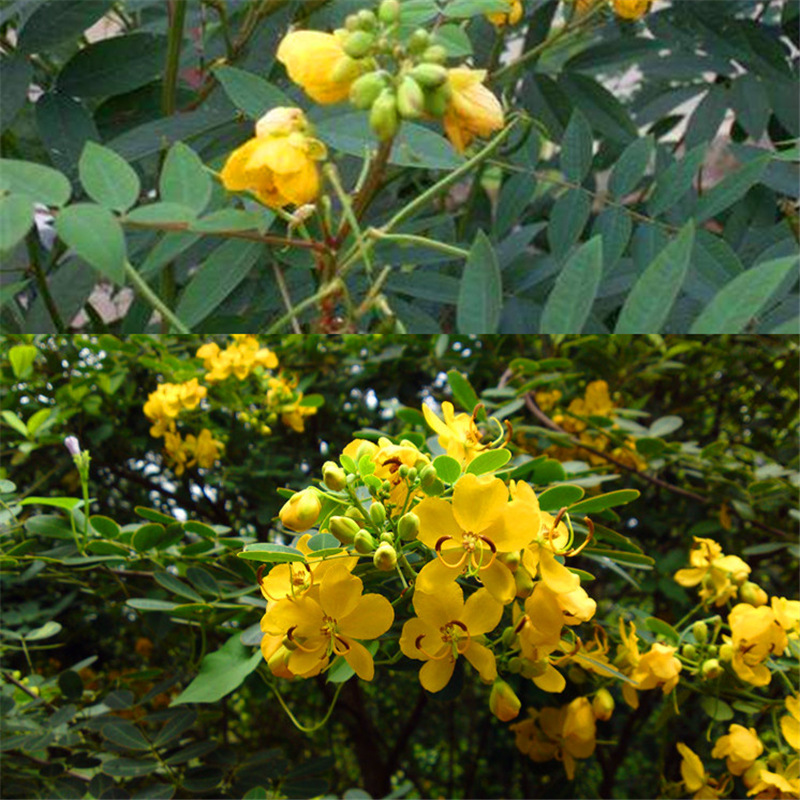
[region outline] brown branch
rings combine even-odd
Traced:
[[[540,420],[547,428],[567,437],[572,444],[581,449],[596,455],[608,462],[648,483],[704,505],[711,505],[714,501],[709,498],[670,483],[658,477],[639,470],[615,458],[607,453],[586,444],[563,429],[545,414],[538,406],[530,393],[526,393],[525,398],[526,406],[536,418]],[[756,520],[746,520],[733,507],[731,512],[744,522],[748,522],[759,529],[784,538],[788,538],[789,534],[783,531]]]

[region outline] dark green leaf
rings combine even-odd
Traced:
[[[25,53],[38,53],[49,50],[60,43],[80,36],[97,20],[104,16],[112,5],[112,0],[52,0],[38,6],[25,23],[19,39],[19,49]]]
[[[473,243],[463,271],[460,285],[457,309],[457,328],[462,333],[494,333],[499,322],[502,303],[502,279],[494,250],[485,233],[479,231]]]
[[[170,149],[165,160],[159,183],[161,200],[190,208],[200,214],[207,206],[212,190],[212,180],[199,157],[193,150],[181,142],[176,142]]]
[[[64,208],[56,218],[56,230],[60,238],[82,258],[104,276],[120,284],[124,283],[126,256],[125,239],[119,223],[108,210],[98,205],[81,203]]]
[[[272,108],[294,105],[285,94],[262,78],[249,72],[229,66],[219,66],[214,69],[214,73],[231,101],[251,118],[257,120]]]
[[[148,741],[137,727],[129,721],[118,718],[109,719],[102,729],[103,736],[116,744],[127,749],[136,750],[150,750],[150,745]]]
[[[648,201],[648,210],[651,215],[657,216],[673,207],[691,188],[695,175],[704,161],[707,144],[702,143],[685,155],[682,159],[661,172],[656,181],[655,187]]]
[[[568,190],[557,199],[552,208],[547,229],[547,236],[551,251],[556,258],[561,260],[580,238],[591,213],[591,201],[588,194],[580,188],[574,188]]]
[[[0,159],[0,190],[15,194],[25,195],[35,201],[50,206],[62,206],[67,203],[71,194],[71,186],[68,179],[58,171],[42,165],[29,162],[10,159]]]
[[[634,190],[643,176],[649,164],[653,153],[654,145],[652,135],[634,141],[625,149],[612,170],[609,180],[609,192],[618,199],[622,199]]]
[[[573,112],[561,142],[560,167],[566,179],[572,183],[580,184],[588,173],[592,160],[593,139],[592,130],[581,111],[576,108]]]
[[[33,223],[33,203],[31,199],[23,195],[0,196],[0,251],[8,251],[24,238]]]
[[[767,154],[746,164],[727,176],[699,199],[695,212],[695,217],[698,224],[705,222],[726,209],[743,197],[758,182],[771,160]]]
[[[140,181],[135,171],[115,152],[90,141],[85,146],[79,162],[79,173],[81,181],[88,195],[99,204],[116,211],[124,212],[136,202],[140,191]]]
[[[639,490],[627,489],[615,491],[589,498],[572,506],[569,510],[571,514],[586,514],[593,513],[617,506],[627,504],[638,498],[640,494]]]

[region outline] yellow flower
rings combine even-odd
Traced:
[[[540,391],[536,392],[534,398],[536,403],[542,411],[546,412],[552,409],[556,404],[563,394],[558,390],[553,390],[551,391]]]
[[[508,25],[516,25],[522,17],[523,13],[523,8],[521,0],[506,0],[509,6],[508,12],[499,12],[487,13],[486,16],[492,24],[499,28]]]
[[[478,672],[484,681],[493,681],[497,675],[495,657],[492,651],[477,641],[477,637],[494,629],[499,622],[503,611],[502,605],[494,600],[485,589],[479,589],[464,602],[462,591],[456,583],[446,583],[432,595],[416,589],[412,600],[417,615],[405,623],[400,640],[401,650],[407,657],[424,661],[419,676],[421,685],[430,692],[438,692],[446,686],[452,675],[457,657],[462,654]]]
[[[307,594],[296,599],[284,599],[272,606],[262,621],[262,630],[273,636],[282,635],[289,641],[291,653],[286,663],[288,670],[296,675],[305,676],[318,672],[326,666],[331,656],[342,656],[360,678],[370,681],[374,675],[373,655],[357,640],[370,640],[378,638],[390,628],[394,619],[394,612],[390,603],[385,597],[377,594],[362,595],[363,583],[358,577],[352,575],[345,565],[337,564],[326,571],[321,581],[317,601]]]
[[[771,679],[771,671],[762,663],[771,655],[781,655],[788,644],[787,635],[771,607],[763,606],[756,608],[747,604],[741,603],[734,606],[728,617],[728,623],[731,629],[731,639],[734,650],[732,666],[740,679],[757,686],[767,686]]]
[[[796,799],[800,794],[800,760],[794,759],[787,765],[785,769],[772,771],[764,769],[760,772],[757,782],[749,789],[748,796],[754,795],[758,798],[767,798],[771,800],[775,798],[792,798]]]
[[[506,604],[512,601],[516,593],[514,578],[509,568],[496,558],[497,553],[507,553],[519,550],[529,541],[535,528],[519,513],[525,511],[525,506],[510,504],[508,500],[508,489],[502,481],[491,476],[479,476],[469,473],[461,477],[455,486],[451,503],[441,498],[433,497],[424,499],[414,510],[420,521],[419,540],[436,551],[437,557],[420,571],[416,584],[422,591],[435,592],[447,581],[455,580],[464,570],[478,578],[497,601]]]
[[[519,699],[509,684],[498,678],[493,684],[489,700],[489,707],[492,714],[502,721],[506,722],[518,716],[521,704]]]
[[[555,594],[549,591],[544,584],[538,583],[529,597],[525,601],[525,616],[514,617],[515,628],[519,634],[519,644],[523,657],[535,665],[535,670],[531,675],[532,680],[541,690],[553,693],[560,693],[565,688],[566,682],[563,676],[553,665],[548,658],[554,650],[562,648],[561,634],[564,621],[563,615]]]
[[[280,518],[284,526],[296,532],[302,532],[310,528],[316,523],[321,511],[322,506],[319,496],[315,490],[311,487],[296,493],[284,504],[279,513]]]
[[[788,744],[795,750],[800,750],[800,695],[786,697],[785,702],[786,709],[790,713],[782,717],[780,721],[781,731]]]
[[[301,433],[305,430],[305,418],[317,413],[317,407],[302,405],[303,393],[296,390],[297,378],[287,378],[282,374],[277,377],[273,377],[268,380],[268,389],[266,397],[266,402],[269,413],[275,415],[280,414],[282,423],[296,432]]]
[[[574,780],[576,760],[591,757],[596,745],[596,723],[591,704],[587,698],[579,697],[559,709],[548,707],[539,710],[528,708],[529,718],[510,726],[510,730],[514,731],[517,748],[536,762],[542,762],[554,759],[562,760],[569,780]]]
[[[682,757],[680,769],[684,784],[689,792],[693,792],[694,800],[709,800],[720,797],[721,789],[717,787],[717,782],[707,774],[699,757],[687,746],[679,741],[677,748]]]
[[[561,522],[554,528],[555,517],[546,512],[539,512],[541,521],[537,537],[522,550],[522,563],[532,576],[536,575],[538,569],[541,579],[555,593],[568,593],[580,587],[580,578],[569,570],[556,559],[556,554],[562,554],[567,546],[569,535],[565,524]],[[512,496],[516,499],[534,506],[538,512],[538,503],[532,490],[526,483],[518,482],[512,488]]]
[[[677,685],[682,667],[681,661],[674,655],[678,649],[659,643],[653,643],[649,651],[640,657],[637,665],[630,677],[638,683],[637,689],[646,690],[661,687],[664,695],[668,694]]]
[[[711,539],[694,537],[695,543],[690,552],[690,560],[691,568],[682,569],[675,573],[674,580],[682,586],[690,587],[702,584],[699,595],[704,604],[714,600],[716,605],[723,605],[736,594],[738,586],[746,580],[750,572],[750,567],[740,557],[723,555],[720,545]]]
[[[309,135],[307,122],[300,109],[286,109],[278,108],[271,111],[260,120],[256,129],[256,137],[249,140],[231,154],[219,176],[227,190],[234,191],[252,191],[263,203],[272,208],[279,208],[290,204],[301,205],[313,202],[318,195],[320,182],[316,162],[326,158],[327,151],[323,143]],[[284,114],[287,110],[296,111],[299,116],[291,125],[270,125],[269,117],[277,112]]]
[[[279,365],[276,355],[267,348],[262,348],[254,335],[238,335],[234,334],[235,341],[222,351],[216,343],[206,343],[197,350],[196,356],[202,359],[206,370],[205,380],[209,382],[218,382],[226,379],[233,374],[238,380],[244,380],[256,366],[262,366],[268,369],[274,369]]]
[[[443,119],[446,134],[457,151],[464,152],[475,136],[488,137],[495,131],[502,129],[504,124],[503,110],[497,98],[483,83],[486,76],[486,70],[474,70],[464,67],[448,69],[448,82],[453,94]]]
[[[189,454],[179,433],[172,431],[166,431],[164,434],[164,449],[169,465],[174,469],[176,476],[181,476],[185,471],[189,458]]]
[[[771,606],[778,624],[784,629],[789,639],[796,639],[800,634],[800,601],[796,600],[788,600],[782,597],[771,597]]]
[[[185,446],[188,451],[193,457],[191,461],[186,465],[190,467],[196,465],[202,468],[209,468],[213,466],[219,458],[222,447],[222,443],[214,438],[210,430],[203,428],[198,437],[190,434],[186,436],[185,442]]]
[[[638,20],[648,12],[652,0],[612,0],[614,12],[619,16],[625,19],[634,20]]]
[[[762,753],[764,748],[754,728],[747,728],[738,724],[731,724],[729,728],[729,733],[718,738],[711,754],[713,758],[726,758],[727,769],[731,774],[739,776],[749,769]]]
[[[318,103],[325,104],[337,103],[347,98],[352,84],[359,74],[359,70],[350,72],[347,80],[335,80],[334,76],[339,77],[336,67],[347,57],[336,35],[317,31],[295,31],[286,35],[280,43],[277,52],[277,59],[285,66],[291,80],[302,87],[309,96]]]
[[[463,413],[454,416],[454,408],[451,402],[446,401],[442,403],[443,420],[436,415],[426,403],[421,406],[427,424],[439,435],[438,442],[447,454],[463,464],[467,464],[487,446],[480,444],[482,436],[471,415]]]
[[[198,380],[196,378],[180,384],[163,383],[158,386],[154,392],[150,393],[143,407],[144,414],[154,423],[149,432],[156,438],[163,436],[165,432],[174,430],[173,421],[183,409],[193,410],[207,394],[207,388],[198,384]]]

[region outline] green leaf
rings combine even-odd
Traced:
[[[0,159],[0,190],[13,194],[23,195],[45,205],[59,207],[64,205],[68,202],[72,190],[69,180],[61,173],[49,167],[30,162],[10,159]]]
[[[733,718],[734,713],[730,705],[718,697],[706,696],[700,700],[700,706],[707,715],[714,720],[720,722],[725,722]]]
[[[653,333],[661,330],[677,297],[688,271],[695,235],[694,223],[690,220],[683,228],[676,238],[669,243],[638,279],[625,301],[616,324],[615,333]]]
[[[666,638],[672,644],[677,645],[680,639],[680,635],[673,627],[663,620],[653,617],[647,617],[645,620],[645,625],[647,629]]]
[[[192,278],[180,298],[176,312],[177,316],[190,328],[195,327],[213,312],[225,299],[246,278],[264,249],[258,242],[230,240],[214,250]]]
[[[593,137],[591,128],[585,117],[580,110],[574,109],[561,142],[560,167],[562,172],[567,180],[580,185],[588,173],[592,162],[593,146]]]
[[[644,175],[652,156],[654,148],[654,141],[652,135],[636,140],[625,149],[612,170],[609,180],[609,192],[618,199],[622,199],[634,190]]]
[[[93,118],[82,102],[63,93],[51,91],[43,94],[36,103],[35,110],[36,127],[52,164],[72,178],[77,176],[79,160],[86,144],[90,141],[99,142],[100,136]]]
[[[0,196],[0,251],[8,251],[24,238],[33,224],[34,212],[33,202],[29,197],[21,195]]]
[[[586,514],[593,513],[617,506],[623,505],[631,502],[640,496],[640,491],[631,489],[624,489],[611,492],[587,499],[572,506],[569,510],[570,514]]]
[[[592,547],[587,547],[583,552],[594,557],[607,558],[612,561],[619,564],[623,564],[627,566],[651,570],[656,561],[651,557],[625,551],[620,551],[610,550]]]
[[[148,598],[130,598],[125,603],[132,608],[142,611],[170,611],[178,607],[179,604],[171,602]]]
[[[228,208],[212,212],[200,219],[193,220],[190,227],[193,232],[206,232],[210,233],[222,231],[257,230],[266,230],[271,219],[271,215],[260,212],[251,212],[238,209]]]
[[[219,597],[221,592],[219,585],[212,575],[207,571],[200,567],[189,567],[186,571],[186,577],[194,586],[199,591],[204,594],[215,597]]]
[[[120,285],[124,283],[126,258],[126,249],[124,236],[119,223],[109,211],[101,206],[87,203],[79,203],[64,208],[57,216],[55,226],[59,237],[83,259],[103,275]]]
[[[126,758],[115,758],[103,762],[101,769],[105,774],[116,777],[136,777],[146,775],[152,775],[158,767],[158,763],[155,759],[149,758],[141,760]]]
[[[157,572],[152,575],[158,584],[172,593],[196,602],[203,602],[203,598],[191,587],[170,573],[166,572]]]
[[[221,649],[204,657],[197,676],[171,704],[172,706],[184,703],[206,703],[215,702],[238,688],[244,681],[258,666],[263,659],[260,649],[253,652],[240,643],[240,634],[236,632]]]
[[[242,552],[238,553],[239,557],[247,560],[251,560],[268,563],[304,562],[305,558],[304,554],[295,548],[284,545],[272,543],[255,543],[246,546]]]
[[[511,452],[505,449],[498,449],[485,451],[477,455],[466,467],[466,473],[477,475],[493,472],[503,467],[511,459]]]
[[[630,241],[633,225],[630,214],[623,208],[616,206],[612,206],[607,208],[597,216],[592,228],[592,236],[601,236],[603,243],[603,255],[604,275],[608,276],[624,253]]]
[[[197,719],[197,712],[193,709],[181,709],[175,710],[165,723],[154,739],[154,744],[157,748],[170,742],[179,737],[193,726]]]
[[[645,437],[636,439],[635,444],[637,452],[641,454],[646,458],[657,458],[664,450],[667,444],[662,440],[657,438]]]
[[[705,222],[726,209],[743,197],[759,180],[770,162],[770,157],[766,154],[746,164],[736,171],[727,176],[699,199],[694,215],[698,224]]]
[[[24,437],[28,438],[28,431],[27,426],[25,423],[16,413],[9,410],[3,410],[0,414],[5,422]]]
[[[240,69],[228,66],[220,66],[213,69],[215,76],[219,81],[223,89],[235,106],[253,119],[258,120],[268,111],[272,108],[290,106],[294,105],[284,93],[259,76]]]
[[[648,211],[653,216],[658,216],[673,207],[691,188],[695,175],[704,161],[707,145],[703,143],[691,150],[680,160],[661,172],[656,181],[654,189],[648,201]]]
[[[155,522],[167,526],[172,524],[176,521],[173,517],[156,510],[140,506],[136,506],[133,511],[139,516],[151,522]]]
[[[132,209],[126,216],[126,221],[143,225],[173,223],[192,223],[196,217],[196,211],[190,207],[172,202],[155,202]]]
[[[540,333],[580,333],[590,313],[602,275],[602,240],[600,236],[595,236],[579,248],[571,257],[558,275],[554,286],[546,302],[540,321]]]
[[[52,620],[50,620],[40,627],[35,629],[24,635],[25,641],[34,641],[47,639],[59,633],[62,629],[62,625]]]
[[[448,382],[453,394],[454,398],[457,402],[467,413],[471,414],[479,402],[478,397],[468,379],[458,370],[452,369],[447,372]]]
[[[134,533],[131,540],[132,546],[139,552],[145,552],[150,549],[155,548],[164,537],[166,533],[164,526],[157,523],[148,523],[138,528]]]
[[[653,437],[662,437],[671,433],[679,429],[683,424],[683,420],[680,416],[670,415],[659,418],[654,421],[649,428],[649,434]]]
[[[618,143],[627,144],[638,136],[638,130],[631,120],[627,110],[613,94],[593,78],[580,73],[561,71],[558,80],[558,86],[570,100],[575,108],[581,110],[593,129],[602,135]]]
[[[528,206],[536,191],[536,180],[533,175],[521,173],[511,175],[503,184],[499,195],[495,213],[495,219],[494,232],[497,239],[504,237],[513,226],[519,221],[520,211]]]
[[[472,55],[473,49],[471,41],[468,35],[459,25],[453,24],[445,24],[436,28],[433,37],[433,43],[445,46],[451,58],[462,58]]]
[[[552,253],[558,260],[562,259],[581,237],[591,212],[591,201],[588,194],[580,188],[572,188],[563,193],[555,202],[551,211],[547,231],[548,240]]]
[[[140,32],[99,40],[80,50],[68,61],[59,74],[57,80],[58,89],[68,95],[76,97],[94,97],[118,95],[132,91],[159,77],[164,67],[167,42],[166,37]]]
[[[797,256],[792,256],[763,263],[745,271],[723,287],[692,324],[690,330],[691,334],[714,333],[739,333],[745,330],[749,322],[761,312],[791,271],[797,267]]]
[[[30,496],[20,501],[20,505],[24,506],[31,505],[41,505],[65,509],[70,511],[82,505],[83,501],[79,498],[61,497],[48,497]]]
[[[103,736],[110,741],[124,748],[132,750],[150,750],[150,744],[138,728],[132,723],[126,720],[118,718],[111,718],[103,725],[102,732]]]
[[[557,511],[564,507],[568,507],[577,502],[584,496],[585,492],[583,487],[566,484],[552,487],[541,493],[538,498],[540,509],[547,511]]]
[[[451,0],[445,6],[444,13],[447,18],[468,18],[488,13],[508,13],[509,5],[505,0]]]
[[[84,0],[54,0],[39,5],[26,21],[21,33],[18,46],[21,51],[27,54],[46,51],[63,42],[78,37],[96,21],[105,15],[112,5],[112,0],[93,0],[89,3]]]
[[[210,199],[212,190],[212,180],[201,160],[193,150],[181,142],[176,142],[170,149],[165,160],[159,182],[161,200],[190,208],[200,214],[206,207]]]
[[[88,195],[99,204],[116,211],[124,212],[136,202],[140,192],[140,182],[137,174],[127,162],[113,151],[91,141],[86,143],[79,162],[79,173],[80,179]]]
[[[309,549],[316,552],[330,550],[339,550],[342,546],[340,541],[334,536],[328,533],[319,533],[314,535],[308,540],[307,545]]]
[[[101,536],[110,540],[116,540],[120,535],[120,527],[115,521],[107,517],[98,515],[94,515],[89,518],[90,526]]]
[[[446,484],[453,484],[458,480],[461,475],[461,466],[457,460],[447,455],[439,455],[432,462],[438,477]]]
[[[469,252],[460,283],[457,310],[457,327],[459,332],[483,334],[496,332],[500,317],[502,302],[502,279],[495,252],[487,236],[483,231],[479,231]]]
[[[14,120],[19,111],[23,108],[28,100],[28,90],[32,80],[33,70],[32,66],[28,59],[18,53],[13,56],[5,55],[0,62],[0,132],[4,131]]]
[[[16,345],[8,350],[8,356],[15,378],[19,379],[28,377],[32,371],[32,367],[38,353],[38,349],[33,345]],[[2,205],[0,205],[0,217],[2,217]]]

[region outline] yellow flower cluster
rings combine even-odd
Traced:
[[[223,447],[223,443],[215,439],[210,430],[203,428],[198,436],[189,433],[183,440],[177,431],[167,431],[164,435],[164,449],[168,460],[178,476],[182,475],[186,468],[191,468],[195,466],[202,468],[211,468],[218,461]]]
[[[561,428],[579,438],[582,443],[597,450],[607,452],[617,460],[637,470],[645,469],[647,464],[637,452],[633,440],[628,440],[625,447],[615,447],[608,436],[598,431],[590,431],[586,419],[593,416],[610,418],[616,406],[611,398],[607,381],[599,380],[588,383],[583,398],[578,397],[572,400],[564,413],[557,413],[551,418]],[[564,461],[583,458],[593,465],[600,465],[606,463],[602,456],[585,450],[579,447],[574,448],[555,446],[547,449],[547,454],[554,458]],[[544,412],[553,409],[561,398],[561,392],[557,390],[537,392],[534,397],[538,405]],[[615,429],[617,425],[612,425],[611,430]]]
[[[302,405],[303,393],[296,390],[297,384],[297,378],[281,375],[269,378],[267,383],[268,387],[266,395],[266,407],[270,416],[280,415],[282,423],[296,432],[303,432],[305,428],[305,418],[317,413],[317,408],[312,406]]]
[[[278,365],[278,358],[271,350],[262,347],[255,336],[244,334],[232,334],[234,341],[223,350],[214,342],[204,344],[196,351],[196,357],[203,359],[203,366],[207,371],[203,379],[209,383],[216,383],[227,379],[232,375],[241,381],[245,380],[257,365],[269,369],[275,369]]]
[[[154,392],[150,393],[143,407],[144,414],[153,423],[150,432],[153,437],[160,438],[166,433],[175,429],[175,419],[182,410],[192,410],[198,407],[200,401],[206,397],[207,393],[206,387],[199,385],[198,380],[194,378],[181,384],[161,383]]]
[[[750,575],[750,568],[740,557],[723,555],[720,544],[710,539],[694,537],[695,543],[690,552],[691,568],[681,569],[673,576],[676,582],[685,587],[701,586],[699,595],[704,604],[712,602],[719,606],[723,605],[734,596]]]
[[[508,12],[493,12],[486,15],[490,22],[499,28],[505,27],[507,25],[516,25],[522,18],[524,11],[521,0],[506,0],[509,7]]]

